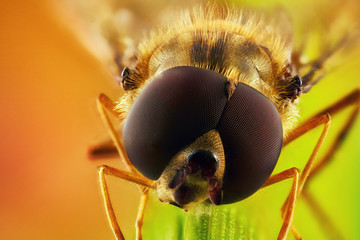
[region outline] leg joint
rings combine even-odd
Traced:
[[[326,124],[330,122],[331,122],[331,117],[330,113],[326,113],[322,115],[321,114],[319,121],[321,123]]]
[[[139,229],[141,229],[143,225],[143,219],[139,219],[137,220],[135,225],[137,225],[135,227]]]
[[[291,176],[292,177],[300,174],[300,170],[298,168],[294,167],[289,169]]]
[[[98,167],[98,170],[100,175],[104,175],[108,173],[108,171],[106,170],[108,170],[106,165],[102,165]]]

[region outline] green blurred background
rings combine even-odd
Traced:
[[[123,93],[110,76],[105,65],[86,50],[74,32],[72,19],[58,14],[59,2],[42,0],[13,1],[3,0],[0,4],[0,84],[1,93],[0,151],[2,155],[0,159],[0,239],[113,239],[106,217],[98,184],[97,166],[103,164],[124,168],[116,158],[93,162],[88,159],[86,153],[89,146],[108,137],[96,112],[95,99],[101,91],[116,99]],[[215,208],[204,206],[194,212],[186,213],[172,206],[161,204],[153,194],[146,211],[144,229],[144,239],[205,239],[209,236],[213,239],[230,239],[234,236],[256,239],[275,239],[281,226],[280,209],[290,188],[291,179],[260,191],[244,201],[232,205]],[[334,161],[309,184],[310,191],[327,213],[345,239],[360,239],[359,223],[360,215],[360,181],[358,176],[360,155],[359,143],[360,119],[357,119],[355,126],[335,156]],[[310,37],[311,41],[307,53],[310,58],[318,53],[318,47],[327,32],[330,36],[328,40],[333,43],[347,26],[353,31],[358,31],[350,25],[360,20],[356,16],[360,4],[355,1],[344,1],[330,4],[325,1],[241,1],[246,4],[267,9],[273,7],[289,13],[294,22],[296,46]],[[307,94],[301,97],[301,106],[300,120],[304,120],[359,86],[360,50],[355,46],[332,62],[333,70]],[[134,225],[139,197],[136,185],[109,178],[111,193],[120,224],[127,239],[133,239],[135,235]],[[274,173],[293,167],[303,168],[321,131],[320,127],[294,142],[284,149]],[[330,229],[322,229],[301,197],[297,203],[294,222],[304,239],[329,239]],[[121,1],[119,4],[145,15],[155,16],[159,6],[164,6],[175,11],[179,3],[160,1],[155,2]],[[349,109],[333,117],[331,130],[322,153],[326,150],[334,135],[349,113]],[[345,14],[351,21],[345,17],[338,32],[324,27],[314,19],[326,22],[338,15],[346,8]],[[201,212],[212,212],[210,216]]]

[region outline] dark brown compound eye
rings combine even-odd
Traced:
[[[165,168],[175,154],[189,145],[200,136],[216,127],[220,119],[223,110],[227,101],[225,90],[227,79],[221,74],[206,69],[183,66],[170,69],[165,71],[151,80],[148,84],[142,91],[131,108],[124,124],[123,133],[124,143],[127,154],[133,165],[145,176],[151,179],[158,179]]]
[[[236,202],[248,197],[258,190],[265,182],[271,174],[278,160],[281,151],[283,136],[281,119],[277,110],[272,102],[261,93],[245,84],[240,83],[229,101],[226,105],[222,116],[217,127],[224,146],[225,156],[225,172],[223,182],[223,204]]]
[[[142,91],[130,110],[125,122],[123,130],[124,145],[128,156],[133,165],[145,176],[151,179],[158,179],[172,158],[180,151],[188,146],[205,133],[214,129],[218,130],[224,147],[225,157],[225,170],[221,185],[215,183],[210,190],[210,196],[214,204],[224,204],[236,202],[248,197],[258,190],[265,182],[271,174],[278,160],[282,146],[282,126],[279,114],[273,103],[261,93],[247,85],[239,83],[229,101],[226,93],[227,80],[223,75],[206,69],[182,66],[167,70],[152,79]],[[170,187],[176,188],[182,180],[184,173],[180,172],[174,181],[170,183]],[[179,194],[178,198],[186,196],[187,200],[191,199],[188,191],[182,190]]]

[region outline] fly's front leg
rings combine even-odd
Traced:
[[[118,131],[115,135],[119,142],[119,147],[115,146],[113,138],[97,144],[89,149],[89,157],[92,159],[97,159],[101,158],[114,156],[118,155],[119,149],[120,147],[123,156],[127,156],[124,153],[125,151],[123,147],[123,142],[121,141],[121,137]],[[124,120],[121,114],[115,110],[116,104],[108,97],[104,94],[99,94],[97,101],[98,106],[98,110],[105,124],[109,130],[108,124],[111,124],[104,110],[106,110],[109,112],[121,122]],[[109,136],[113,135],[111,132]],[[112,128],[114,127],[110,127],[110,129]]]
[[[117,239],[125,239],[118,225],[114,211],[111,204],[108,188],[105,179],[105,175],[110,175],[121,178],[126,180],[135,182],[144,186],[138,186],[141,194],[141,198],[137,216],[136,229],[137,239],[140,240],[142,239],[141,229],[143,224],[144,213],[146,204],[148,200],[148,188],[155,188],[155,182],[142,176],[135,168],[127,157],[126,154],[125,149],[112,123],[111,122],[106,110],[110,111],[115,117],[119,117],[119,113],[115,112],[115,105],[105,94],[101,94],[98,99],[97,104],[99,112],[110,135],[114,145],[118,153],[128,169],[131,173],[127,173],[107,166],[101,166],[99,172],[102,191],[105,203],[106,211],[108,215],[109,221],[112,227],[114,233]],[[101,146],[109,146],[108,142],[107,144]]]
[[[138,212],[136,223],[136,236],[137,240],[141,240],[142,238],[142,231],[141,231],[143,224],[144,214],[146,205],[148,201],[149,195],[148,190],[147,188],[143,188],[143,191],[140,202]]]
[[[97,100],[97,104],[98,110],[105,125],[121,159],[124,163],[128,169],[130,171],[134,173],[138,173],[137,171],[128,158],[127,158],[124,146],[123,145],[107,113],[106,114],[106,110],[109,110],[113,115],[118,116],[120,115],[114,110],[115,105],[106,95],[102,94],[101,93]],[[119,119],[122,120],[124,119]]]
[[[123,234],[117,222],[116,216],[111,202],[108,188],[105,177],[108,175],[136,183],[142,186],[142,195],[139,207],[136,227],[137,231],[137,239],[140,240],[142,239],[141,230],[143,220],[144,212],[148,197],[148,188],[156,188],[156,182],[139,175],[123,171],[107,166],[100,166],[99,171],[100,183],[103,197],[106,211],[110,224],[110,225],[117,240],[124,240]]]

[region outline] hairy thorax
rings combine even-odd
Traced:
[[[255,88],[272,101],[279,111],[284,127],[284,138],[293,127],[296,122],[297,108],[297,101],[289,101],[281,97],[287,83],[283,84],[285,78],[292,75],[290,58],[291,52],[291,44],[273,29],[264,22],[248,15],[247,21],[233,19],[229,16],[225,19],[197,19],[189,21],[185,20],[183,24],[179,23],[166,30],[152,33],[151,37],[140,45],[136,64],[132,68],[132,74],[129,78],[134,86],[122,99],[118,110],[126,115],[134,100],[140,93],[143,87],[155,76],[168,69],[179,66],[193,66],[212,70],[225,76],[234,87],[240,82]]]

